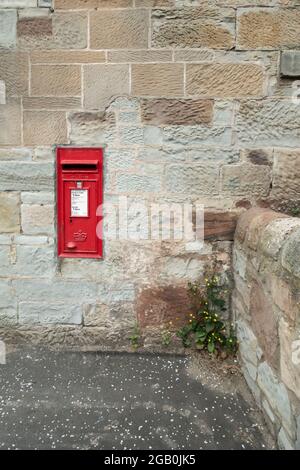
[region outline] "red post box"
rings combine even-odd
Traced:
[[[103,253],[103,248],[102,237],[98,229],[96,234],[97,225],[101,218],[97,215],[97,207],[103,203],[103,148],[57,147],[57,218],[58,252],[58,257],[95,258],[101,258]]]

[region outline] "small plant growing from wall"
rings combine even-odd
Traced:
[[[226,303],[224,299],[226,292],[219,279],[216,275],[205,278],[204,283],[189,283],[188,288],[192,304],[192,312],[187,324],[177,331],[177,335],[182,341],[184,347],[195,347],[201,350],[207,350],[209,353],[226,357],[231,354],[235,354],[238,347],[237,339],[234,333],[233,325],[228,326],[222,318],[222,315],[226,309]]]
[[[134,326],[131,336],[129,338],[131,345],[132,348],[135,352],[141,345],[141,335],[139,327],[137,323]]]

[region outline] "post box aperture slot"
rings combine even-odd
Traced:
[[[96,161],[87,161],[83,162],[73,161],[62,161],[62,171],[65,172],[97,172],[98,170],[98,162]]]

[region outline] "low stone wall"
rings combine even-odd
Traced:
[[[300,262],[300,219],[288,217],[270,210],[253,208],[244,213],[239,220],[235,237],[233,259],[235,283],[232,302],[234,316],[237,324],[240,347],[240,358],[245,378],[265,416],[271,430],[278,440],[279,447],[285,449],[300,448]]]

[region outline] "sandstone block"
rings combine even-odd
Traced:
[[[123,50],[108,51],[108,62],[122,63],[135,62],[141,63],[150,62],[172,62],[172,52],[165,50],[127,50],[129,51]]]
[[[217,166],[213,165],[179,165],[168,165],[166,169],[166,174],[165,178],[167,191],[171,193],[197,194],[202,195],[217,195],[219,191],[218,185],[219,183],[219,170]]]
[[[107,0],[55,0],[55,9],[61,9],[68,10],[85,9],[110,8],[124,8],[132,6],[132,0],[110,0],[108,6]]]
[[[0,105],[0,145],[5,145],[16,146],[21,145],[21,110],[20,101],[17,99],[10,99],[10,101],[5,104]]]
[[[74,300],[83,302],[94,301],[97,297],[97,288],[96,284],[87,282],[62,281],[61,279],[56,280],[50,279],[51,280],[27,279],[21,279],[12,281],[16,293],[16,297],[21,301],[26,302],[41,302],[42,298],[46,303],[50,299],[54,299],[58,302],[69,304],[74,304]]]
[[[290,273],[295,277],[300,278],[300,265],[298,261],[300,253],[300,229],[298,228],[288,236],[286,241],[282,249],[281,262],[283,267]]]
[[[66,116],[65,112],[59,111],[51,111],[33,110],[24,112],[24,143],[29,146],[44,145],[62,144],[67,142],[67,137]]]
[[[148,35],[149,19],[147,11],[142,9],[114,10],[93,11],[90,15],[90,43],[92,49],[142,49],[148,47]]]
[[[33,8],[37,6],[37,0],[1,0],[0,3],[0,8]]]
[[[300,52],[298,51],[283,51],[281,54],[280,71],[282,76],[289,77],[299,77],[300,75]]]
[[[31,96],[81,96],[81,69],[79,65],[33,65],[31,69]]]
[[[3,148],[5,149],[0,149],[0,162],[3,161],[7,161],[16,160],[21,162],[25,161],[29,161],[32,160],[32,151],[31,149],[23,148]]]
[[[70,141],[82,144],[102,144],[107,143],[109,135],[114,133],[115,125],[115,117],[113,113],[107,112],[108,113],[100,112],[74,112],[69,114],[68,118],[70,126]]]
[[[117,95],[129,94],[129,66],[124,64],[125,65],[88,65],[84,67],[84,99],[85,107],[92,109],[99,108],[103,109],[108,105],[112,98],[119,96]]]
[[[241,143],[247,143],[249,147],[256,146],[285,146],[290,147],[292,146],[299,147],[298,129],[300,124],[300,108],[297,104],[293,104],[290,100],[281,100],[271,99],[263,101],[255,101],[251,100],[241,104],[238,112],[236,125],[238,140]]]
[[[8,269],[8,274],[12,275],[16,277],[28,276],[40,278],[53,278],[55,271],[55,261],[54,246],[33,246],[19,245],[16,249],[16,254],[14,262]]]
[[[264,234],[264,230],[267,229],[269,224],[278,219],[286,217],[284,214],[280,214],[273,211],[269,210],[257,215],[252,221],[250,225],[248,233],[246,234],[245,241],[248,247],[249,247],[253,250],[256,250],[261,242],[262,236]]]
[[[250,195],[265,196],[269,194],[271,179],[270,168],[267,166],[258,166],[245,163],[240,163],[242,164],[228,165],[223,166],[221,178],[222,178],[222,193],[237,196],[245,196]]]
[[[187,78],[187,93],[190,95],[198,95],[212,97],[227,98],[253,96],[262,96],[264,79],[263,70],[261,66],[254,64],[244,64],[240,63],[230,64],[204,63],[206,64],[188,64],[186,72]]]
[[[0,48],[10,48],[16,46],[16,32],[17,14],[16,10],[0,10]]]
[[[238,220],[237,227],[235,234],[235,239],[242,243],[244,242],[247,233],[253,220],[258,216],[262,214],[267,211],[268,211],[268,209],[258,208],[259,207],[255,207],[248,210],[241,215]]]
[[[30,59],[32,64],[45,64],[43,63],[52,64],[87,64],[100,63],[105,62],[105,51],[84,51],[62,50],[33,50],[30,54]]]
[[[155,193],[161,190],[161,177],[155,177],[155,178],[151,175],[127,174],[118,174],[116,178],[116,187],[117,191],[121,192],[130,193]]]
[[[270,222],[260,235],[259,248],[263,253],[275,259],[277,259],[280,251],[285,241],[289,235],[291,231],[298,227],[300,228],[300,220],[297,218],[285,218],[281,217],[277,218]]]
[[[273,371],[265,361],[259,365],[258,370],[258,384],[261,389],[266,396],[269,402],[272,409],[281,418],[283,423],[288,429],[292,429],[292,418],[290,402],[287,391],[283,383],[279,382],[279,381]]]
[[[275,149],[274,155],[273,178],[273,182],[271,194],[273,197],[280,200],[285,199],[299,199],[300,185],[300,150],[286,149]]]
[[[19,194],[12,192],[0,192],[0,232],[19,232],[20,230],[19,200]]]
[[[185,100],[179,100],[162,98],[160,99],[150,99],[141,101],[141,107],[142,121],[154,125],[184,125],[207,124],[211,123],[213,115],[213,101],[209,100],[193,100],[189,99]]]
[[[132,94],[142,96],[163,96],[170,97],[183,94],[183,64],[134,64],[132,67]]]
[[[298,399],[300,399],[300,378],[299,374],[300,364],[300,348],[299,331],[292,327],[282,318],[279,323],[280,351],[280,361],[281,379],[287,388],[295,393]]]
[[[53,110],[63,110],[76,109],[81,108],[81,96],[75,97],[70,97],[72,96],[66,97],[59,96],[47,97],[38,96],[36,97],[25,97],[23,100],[23,108],[26,110],[42,110],[46,109]]]
[[[260,8],[258,9],[240,9],[238,13],[237,38],[237,47],[240,49],[262,49],[295,48],[299,46],[300,20],[300,9],[276,8]]]
[[[44,190],[53,191],[54,181],[54,171],[53,164],[49,163],[39,163],[23,162],[22,165],[14,161],[10,162],[0,162],[0,181],[1,189],[9,191],[18,191],[22,190],[29,191],[37,191]]]
[[[233,212],[229,212],[215,211],[206,210],[204,214],[204,239],[209,240],[233,240],[237,222],[238,214]]]
[[[46,325],[49,324],[82,324],[82,305],[68,305],[64,303],[32,302],[19,302],[19,323],[23,325],[42,324]]]
[[[203,260],[200,260],[194,257],[193,258],[167,257],[163,261],[162,271],[160,277],[165,280],[173,281],[184,280],[192,282],[198,280],[203,274],[204,269],[204,265]]]
[[[83,49],[87,47],[87,13],[83,11],[77,12],[59,12],[54,12],[51,16],[45,17],[22,18],[18,22],[18,44],[21,49],[31,50],[42,49],[54,49],[58,48],[65,49]]]
[[[278,443],[279,449],[284,450],[295,450],[294,445],[293,443],[286,432],[285,431],[283,427],[282,427],[278,435]]]
[[[205,127],[207,126],[169,126],[164,128],[164,133],[163,140],[164,144],[176,147],[186,148],[189,146],[200,146],[202,145],[207,146],[211,145],[214,146],[227,146],[231,145],[232,131],[229,127],[219,126]]]
[[[39,205],[33,204],[35,205],[22,204],[21,209],[21,220],[22,230],[24,234],[43,234],[52,235],[54,231],[54,210],[53,205],[45,205],[43,204]]]
[[[0,79],[4,81],[6,90],[6,96],[18,96],[27,95],[28,89],[28,78],[29,74],[28,57],[27,53],[8,51],[1,50],[0,53]]]
[[[201,8],[185,7],[187,8],[152,10],[152,22],[153,26],[152,39],[152,47],[179,47],[202,48],[231,49],[234,44],[234,32],[235,18],[233,9],[215,8],[205,7]]]
[[[278,353],[278,343],[277,320],[273,311],[273,307],[271,298],[264,291],[263,285],[255,280],[252,280],[252,286],[250,294],[250,305],[251,323],[255,334],[264,353],[267,362],[277,368],[279,358]]]

